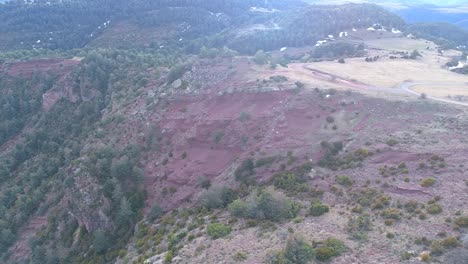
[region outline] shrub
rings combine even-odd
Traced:
[[[454,220],[455,225],[462,228],[468,228],[468,216],[461,216],[463,217],[459,217]]]
[[[314,250],[311,245],[305,242],[302,238],[295,237],[290,239],[289,239],[285,248],[285,249],[271,257],[271,258],[268,262],[272,264],[286,264],[284,263],[305,264],[310,263],[314,257]]]
[[[173,251],[171,250],[169,250],[165,257],[164,262],[165,263],[172,263],[173,257]]]
[[[334,256],[334,252],[332,248],[328,247],[320,247],[315,250],[316,258],[317,260],[321,261],[325,261],[329,260]]]
[[[323,204],[319,201],[313,201],[311,204],[310,211],[309,209],[309,214],[313,216],[320,216],[324,214],[329,212],[329,208],[327,205]]]
[[[435,256],[439,256],[443,254],[444,253],[444,249],[442,245],[439,241],[435,241],[431,243],[430,249],[430,253]]]
[[[214,138],[214,142],[217,144],[219,144],[224,136],[224,132],[220,131],[219,131],[215,133]]]
[[[343,186],[349,187],[353,185],[354,183],[354,181],[348,176],[337,176],[336,181],[339,184]]]
[[[351,211],[354,213],[358,213],[359,214],[363,212],[363,207],[360,205],[355,205],[357,206],[353,207]]]
[[[285,173],[278,173],[273,176],[273,183],[276,188],[281,189],[292,192],[305,192],[309,189],[304,179],[301,178],[292,173],[288,172],[283,172]]]
[[[394,139],[391,139],[387,140],[386,144],[390,146],[394,146],[398,144],[398,141]]]
[[[200,177],[198,181],[199,186],[204,189],[209,189],[211,186],[211,180],[205,177]]]
[[[225,225],[220,223],[212,223],[208,225],[207,229],[207,233],[214,239],[216,239],[224,237],[230,234],[232,230],[231,227]]]
[[[247,202],[244,201],[239,199],[234,201],[229,205],[229,210],[232,215],[238,217],[248,217],[249,215],[249,210],[251,210],[251,209],[247,203]]]
[[[421,255],[420,257],[422,262],[430,262],[431,258],[430,254],[426,252],[422,254]]]
[[[97,253],[104,253],[110,246],[109,236],[102,230],[100,229],[96,231],[95,231],[93,235],[94,235],[94,239],[93,244],[94,248]]]
[[[414,60],[420,57],[422,57],[421,53],[417,50],[412,50],[414,51],[410,54],[409,58]]]
[[[356,218],[352,217],[348,220],[347,229],[351,239],[358,240],[366,240],[367,238],[367,232],[371,230],[371,222],[370,217],[368,214],[364,214]]]
[[[430,214],[438,214],[442,212],[442,206],[438,204],[430,204],[432,205],[428,205],[426,211]]]
[[[267,63],[269,59],[268,55],[262,50],[258,50],[254,56],[254,62],[260,65],[263,65]]]
[[[248,259],[248,254],[243,252],[237,252],[233,257],[234,260],[237,261],[244,261]]]
[[[301,81],[297,81],[295,82],[296,88],[301,89],[303,89],[305,87],[304,83],[300,82]]]
[[[410,201],[408,202],[404,205],[404,206],[407,212],[411,213],[415,212],[418,208],[418,202],[416,201]]]
[[[245,112],[241,112],[238,119],[240,120],[238,121],[245,122],[251,119],[251,115],[249,113]]]
[[[401,216],[401,213],[399,209],[395,208],[390,208],[385,210],[384,210],[381,215],[386,219],[400,220]]]
[[[161,217],[164,213],[163,209],[158,205],[160,204],[156,204],[154,205],[153,205],[148,216],[148,219],[151,221],[153,221]]]
[[[168,74],[167,79],[167,83],[171,83],[182,77],[187,71],[191,70],[192,66],[192,64],[188,64],[188,63],[186,64],[180,64],[173,67]]]
[[[335,238],[330,237],[323,241],[323,244],[327,247],[332,248],[334,253],[334,256],[338,256],[345,252],[347,249],[347,248],[343,241],[340,240]]]
[[[299,210],[299,205],[289,199],[283,194],[278,192],[271,188],[259,191],[258,189],[253,192],[244,200],[237,200],[230,204],[229,207],[230,212],[235,216],[240,217],[269,220],[274,221],[279,221],[296,217]]]
[[[259,159],[255,162],[255,167],[257,168],[265,166],[269,166],[274,163],[277,159],[277,156],[269,156],[271,157],[267,157]]]
[[[223,187],[215,186],[203,192],[200,197],[200,202],[202,206],[210,210],[213,209],[220,208],[224,208],[237,198],[237,193],[233,190],[229,188],[225,187]]]
[[[253,179],[255,165],[254,167],[254,161],[251,159],[245,159],[241,164],[235,171],[234,173],[236,181],[240,181],[241,182],[249,185],[255,183],[255,179]]]
[[[421,182],[421,186],[423,187],[427,187],[425,188],[433,186],[436,182],[437,181],[433,178],[425,178],[427,179],[423,179]]]
[[[460,243],[456,237],[449,237],[445,239],[441,242],[441,243],[443,247],[448,248],[455,248],[459,246],[460,244]]]

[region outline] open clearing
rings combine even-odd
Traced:
[[[400,38],[388,38],[368,40],[364,42],[369,46],[381,48],[381,49],[390,50],[405,51],[420,50],[424,50],[428,47],[432,49],[437,48],[433,43],[423,40],[418,40],[402,37]]]
[[[251,78],[266,78],[273,75],[283,75],[293,80],[298,80],[312,87],[334,88],[341,89],[357,89],[365,93],[388,97],[392,94],[413,96],[424,93],[431,99],[447,102],[457,102],[456,97],[468,96],[468,76],[451,72],[444,65],[455,56],[459,55],[459,51],[447,51],[442,54],[439,53],[437,47],[434,43],[426,41],[406,38],[384,38],[365,41],[369,49],[367,53],[369,57],[379,56],[379,60],[375,62],[366,62],[363,57],[346,59],[346,64],[341,64],[335,61],[327,61],[308,63],[289,63],[288,68],[280,67],[274,70],[254,67]],[[414,60],[401,58],[401,52],[411,52],[416,49],[422,54],[421,58]],[[402,90],[403,83],[412,84]],[[399,57],[391,60],[390,56]]]
[[[412,87],[412,91],[413,90],[419,93],[424,93],[430,95],[434,97],[446,98],[450,96],[450,97],[463,96],[468,96],[468,84],[460,84],[458,85],[416,85]]]

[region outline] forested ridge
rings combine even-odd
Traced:
[[[117,252],[131,235],[135,223],[141,216],[145,193],[141,185],[142,172],[139,168],[139,158],[144,149],[137,145],[108,146],[94,148],[83,153],[83,148],[87,138],[100,135],[95,134],[99,127],[103,128],[113,120],[102,120],[102,112],[105,108],[109,111],[118,100],[111,97],[130,99],[132,90],[136,91],[144,85],[146,76],[140,74],[141,70],[162,65],[170,66],[177,62],[177,54],[145,53],[134,51],[104,50],[81,52],[85,58],[71,74],[73,89],[88,93],[76,102],[61,99],[49,112],[41,111],[42,95],[59,81],[52,74],[36,72],[32,77],[3,76],[0,85],[2,108],[0,119],[1,145],[15,136],[19,135],[10,151],[3,150],[0,156],[1,201],[0,210],[0,250],[3,261],[8,261],[11,253],[6,250],[17,240],[19,230],[33,214],[40,215],[47,213],[48,228],[43,230],[31,243],[31,263],[83,263],[89,260],[94,263],[111,261],[117,256]],[[92,219],[91,207],[83,206],[83,199],[95,199],[93,206],[106,207],[102,223],[80,230],[80,240],[78,244],[72,243],[72,236],[78,226],[77,219],[82,219],[87,212]],[[75,188],[75,181],[80,177],[70,174],[67,168],[76,167],[78,163],[82,172],[96,180],[96,184],[103,186],[104,194],[88,193],[97,197],[82,197]],[[64,254],[57,255],[51,248],[60,249]],[[90,254],[86,257],[77,252]]]
[[[176,25],[179,31],[172,39],[172,45],[182,45],[191,51],[198,51],[201,45],[218,47],[227,46],[241,52],[253,53],[259,49],[269,50],[286,45],[298,46],[311,43],[333,32],[338,32],[351,26],[368,26],[375,22],[402,27],[404,23],[401,19],[374,5],[361,6],[349,5],[340,8],[325,6],[305,6],[299,1],[262,1],[258,0],[240,1],[231,0],[217,1],[190,1],[186,0],[170,1],[59,1],[48,4],[47,1],[36,1],[29,5],[21,1],[8,3],[0,6],[0,28],[1,36],[0,49],[6,50],[17,49],[63,49],[83,48],[104,32],[120,21],[136,24],[140,29]],[[239,35],[239,30],[248,30],[249,26],[258,23],[269,25],[278,24],[279,28]],[[268,12],[252,10],[250,8],[264,8]],[[178,39],[184,39],[183,43],[177,43]],[[157,46],[169,43],[154,43]],[[367,17],[359,21],[363,16]]]

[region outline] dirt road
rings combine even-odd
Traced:
[[[431,83],[409,82],[403,82],[398,88],[394,88],[380,87],[367,84],[352,80],[333,74],[312,68],[308,65],[304,65],[303,68],[313,73],[312,74],[313,78],[334,83],[335,84],[342,85],[348,87],[362,90],[383,92],[387,93],[405,95],[411,95],[421,97],[421,94],[411,89],[412,87],[417,86],[425,86],[423,85],[432,86],[437,86],[441,85],[446,86],[459,86],[467,84],[455,83]],[[441,102],[465,106],[468,106],[468,103],[446,99],[435,97],[427,96],[424,98],[428,99]]]

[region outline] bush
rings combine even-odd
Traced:
[[[250,185],[255,183],[255,179],[252,177],[255,173],[254,168],[255,168],[254,161],[251,159],[245,159],[241,164],[235,171],[234,173],[236,181],[237,181]]]
[[[428,205],[427,209],[426,209],[429,214],[438,214],[442,212],[442,206],[438,204],[430,204],[432,205]]]
[[[371,230],[371,220],[369,215],[368,214],[364,214],[356,218],[352,217],[348,220],[347,229],[350,235],[350,238],[356,240],[366,240],[367,238],[367,232]]]
[[[199,181],[199,186],[204,189],[209,189],[211,186],[211,180],[205,177],[201,177],[200,179],[199,177],[198,183]]]
[[[244,261],[248,259],[248,254],[243,252],[237,252],[233,257],[233,259],[236,261],[240,261],[238,262]]]
[[[232,215],[238,217],[249,217],[251,208],[249,206],[245,201],[239,199],[234,201],[229,205],[229,210]]]
[[[431,261],[431,257],[429,253],[425,252],[426,253],[421,254],[421,261],[424,262],[429,262]]]
[[[111,245],[108,234],[104,231],[100,229],[99,229],[94,232],[94,239],[93,244],[94,248],[97,253],[104,253]]]
[[[468,228],[468,216],[464,216],[456,218],[454,222],[456,226],[463,228]]]
[[[271,156],[269,157],[261,158],[255,161],[255,167],[257,168],[265,166],[269,166],[273,164],[277,159],[279,157],[275,156]]]
[[[422,57],[422,56],[418,50],[414,50],[409,57],[409,58],[414,60],[420,57]]]
[[[168,74],[167,79],[167,83],[169,84],[175,81],[183,76],[187,71],[191,70],[192,66],[191,64],[180,64],[173,67]]]
[[[161,217],[164,213],[163,209],[158,205],[160,204],[156,204],[154,205],[153,205],[148,216],[148,219],[151,221],[153,221]]]
[[[229,209],[232,215],[239,217],[270,220],[273,221],[279,221],[296,217],[299,210],[299,205],[288,199],[285,195],[270,188],[268,189],[259,191],[257,190],[252,193],[244,200],[237,200],[229,205]]]
[[[224,132],[220,131],[217,131],[214,136],[214,139],[213,139],[216,144],[219,144],[224,136]]]
[[[245,122],[251,119],[251,115],[247,112],[241,112],[238,119],[240,120],[238,121]]]
[[[446,248],[455,248],[459,246],[460,244],[459,240],[455,237],[449,237],[445,239],[441,242],[441,245]]]
[[[404,205],[404,206],[407,212],[411,213],[415,212],[418,208],[418,202],[416,201],[410,201],[408,202]]]
[[[339,176],[336,178],[336,182],[341,185],[344,186],[349,187],[353,185],[354,183],[354,181],[348,176]]]
[[[334,252],[332,248],[326,247],[320,247],[315,250],[316,258],[317,260],[322,261],[327,261],[331,259],[334,255]]]
[[[305,84],[299,81],[297,81],[295,82],[296,88],[301,89],[303,89],[305,86]]]
[[[302,238],[296,237],[289,239],[285,248],[285,249],[271,257],[271,258],[268,262],[272,264],[283,264],[287,263],[296,264],[305,264],[310,263],[314,257],[314,251],[311,245],[305,242]]]
[[[334,256],[338,256],[345,252],[347,249],[347,248],[343,241],[340,240],[335,238],[328,238],[322,242],[327,247],[332,248],[334,253]]]
[[[436,182],[437,181],[433,178],[425,178],[427,179],[423,179],[421,182],[421,186],[423,187],[427,187],[425,188],[433,186]]]
[[[323,204],[319,201],[313,201],[311,204],[310,211],[309,209],[309,214],[313,216],[320,216],[324,214],[329,212],[329,208],[327,205]]]
[[[171,249],[166,255],[164,261],[164,263],[171,263],[173,259],[173,252]]]
[[[394,146],[398,144],[398,141],[394,139],[390,139],[385,143],[390,146]]]
[[[263,50],[258,50],[254,56],[254,62],[260,65],[263,65],[267,63],[269,59],[269,57]]]
[[[385,210],[380,214],[386,219],[392,219],[397,221],[400,220],[402,214],[401,213],[399,209],[395,208],[390,208]]]
[[[431,243],[430,249],[430,253],[435,256],[439,256],[443,254],[444,253],[444,249],[441,243],[437,241],[435,241]]]
[[[276,188],[285,190],[291,192],[305,192],[309,190],[309,189],[306,183],[305,185],[305,180],[297,176],[293,173],[287,172],[283,172],[285,173],[278,173],[273,176],[273,183]]]
[[[207,229],[207,233],[214,239],[216,239],[224,237],[230,234],[232,230],[231,227],[225,225],[220,223],[212,223],[208,225]]]
[[[203,192],[200,197],[200,202],[202,206],[210,210],[220,208],[224,208],[237,198],[237,193],[233,190],[227,187],[223,187],[215,186]]]

